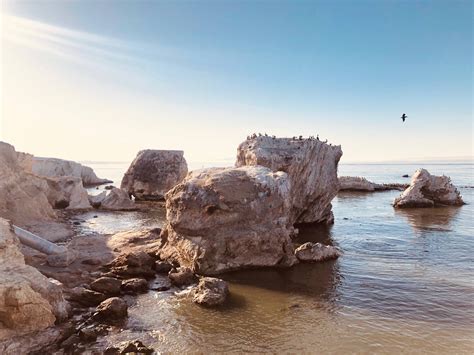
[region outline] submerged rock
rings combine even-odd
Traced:
[[[275,171],[282,171],[287,173],[291,184],[290,200],[291,204],[290,219],[291,224],[300,223],[317,223],[321,222],[332,223],[333,219],[331,202],[339,190],[339,184],[337,176],[338,163],[342,155],[341,146],[333,146],[318,140],[301,140],[286,138],[275,138],[262,136],[247,140],[239,145],[237,156],[236,167],[261,165]]]
[[[410,185],[406,184],[389,183],[387,184],[379,184],[368,181],[366,178],[360,177],[342,176],[339,177],[340,187],[340,191],[358,191],[371,192],[376,191],[397,190],[402,191]]]
[[[394,201],[393,206],[397,208],[428,207],[432,207],[446,205],[450,205],[459,206],[464,204],[460,193],[452,183],[450,178],[446,176],[437,176],[431,175],[426,169],[420,169],[415,172],[412,178],[410,186],[398,197]]]
[[[37,175],[40,176],[53,178],[67,176],[80,178],[84,186],[92,186],[107,183],[111,183],[112,181],[105,179],[98,178],[92,168],[84,166],[79,163],[67,160],[52,158],[33,157],[32,164],[32,172]]]
[[[319,243],[315,243],[307,242],[296,249],[295,252],[296,257],[301,261],[306,262],[317,262],[326,260],[331,259],[335,259],[342,255],[341,251],[337,247],[326,245]]]
[[[267,168],[259,166],[247,166],[239,168],[211,168],[191,172],[184,181],[166,194],[167,226],[161,235],[163,244],[160,254],[161,260],[173,260],[199,274],[210,275],[250,267],[279,266],[291,266],[296,262],[290,236],[295,231],[288,217],[290,210],[290,195],[287,174],[283,172],[273,172]]]
[[[128,316],[128,307],[125,301],[118,297],[111,297],[102,302],[97,306],[96,311],[93,316],[94,319],[100,321],[107,323],[114,323],[122,320]]]
[[[112,188],[108,194],[101,202],[100,208],[108,210],[136,210],[137,208],[134,202],[130,198],[128,194],[124,190],[116,188]]]
[[[141,150],[133,161],[122,179],[121,186],[129,195],[133,195],[138,200],[162,200],[167,192],[183,180],[187,173],[187,165],[183,155],[183,151],[167,150]]]
[[[58,322],[65,320],[68,316],[69,305],[64,299],[61,288],[60,283],[55,280],[49,279],[42,274],[35,268],[25,264],[23,255],[19,249],[19,241],[11,229],[10,223],[0,218],[0,353],[8,353],[9,349],[16,349],[17,353],[27,353],[31,350],[28,344],[34,344],[33,338],[41,335],[37,331],[42,331]],[[23,336],[31,339],[23,342]]]
[[[223,280],[216,278],[208,277],[204,277],[199,280],[199,284],[192,289],[191,294],[195,303],[206,306],[215,306],[223,304],[225,301],[229,292],[227,283]]]

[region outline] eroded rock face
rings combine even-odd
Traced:
[[[290,219],[291,223],[318,223],[322,222],[333,223],[333,218],[331,201],[336,195],[339,189],[339,182],[337,176],[338,163],[342,155],[341,146],[333,146],[317,140],[263,137],[256,137],[241,143],[238,148],[236,166],[255,166],[260,165],[269,168],[273,171],[282,171],[287,173],[291,184],[291,204]]]
[[[371,192],[376,191],[397,190],[402,191],[410,185],[406,184],[390,183],[378,184],[370,181],[363,177],[339,176],[340,187],[340,191],[358,191]]]
[[[7,341],[1,344],[7,346],[8,340],[20,336],[27,335],[33,332],[46,329],[54,324],[56,320],[62,321],[68,317],[68,303],[64,300],[61,288],[58,283],[47,278],[36,269],[25,264],[23,256],[19,249],[19,243],[17,238],[12,232],[10,223],[0,217],[0,342]],[[17,349],[19,344],[10,344]],[[29,350],[23,347],[25,353]]]
[[[194,273],[210,275],[248,267],[281,266],[290,266],[296,261],[290,237],[294,230],[288,217],[290,213],[290,186],[286,172],[273,172],[269,169],[261,166],[245,166],[240,168],[210,168],[191,172],[184,181],[166,194],[166,204],[168,225],[162,233],[163,247],[160,253],[162,260],[175,260],[182,266],[190,268]]]
[[[191,294],[193,298],[193,302],[202,305],[211,307],[220,305],[224,303],[228,295],[229,291],[227,283],[223,280],[216,278],[208,277],[204,277],[199,280],[198,285],[192,289]]]
[[[464,204],[460,193],[452,183],[450,178],[446,176],[437,176],[431,175],[426,169],[418,169],[415,173],[412,178],[410,186],[397,198],[394,201],[393,206],[397,208],[428,207],[432,207],[446,205],[450,205],[459,206]]]
[[[76,162],[54,158],[50,158],[34,157],[32,160],[32,172],[39,176],[55,178],[56,177],[68,176],[81,178],[84,186],[93,186],[113,182],[109,180],[98,178],[93,169]]]
[[[319,243],[315,243],[307,242],[302,245],[295,250],[295,254],[298,259],[303,262],[317,262],[331,259],[335,259],[342,255],[341,251],[337,247],[326,245]]]
[[[122,179],[121,186],[128,194],[132,195],[138,200],[162,200],[167,192],[183,180],[187,173],[187,164],[182,151],[166,150],[141,150],[133,161]]]
[[[63,176],[65,177],[50,178],[46,178],[47,186],[47,194],[48,200],[53,207],[59,209],[84,209],[91,208],[87,192],[83,186],[82,180],[80,178],[71,176]]]
[[[18,159],[19,153],[17,153],[12,145],[0,141],[0,216],[9,220],[18,225],[24,225],[34,220],[52,220],[56,218],[56,214],[48,201],[47,194],[48,189],[46,181],[26,171]]]

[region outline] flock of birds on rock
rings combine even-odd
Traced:
[[[276,138],[276,136],[274,135],[270,136],[266,133],[262,134],[260,133],[253,133],[252,135],[248,136],[247,135],[247,140],[256,139],[254,138],[261,137],[271,137],[274,141]],[[301,140],[299,141],[306,140],[313,140],[320,141],[319,136],[318,134],[316,137],[316,138],[313,136],[309,136],[308,138],[304,138],[301,134],[300,136],[293,136],[292,139],[295,140]],[[326,143],[327,143],[328,140],[327,139],[323,142]]]

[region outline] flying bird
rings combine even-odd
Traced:
[[[403,113],[401,117],[402,121],[405,122],[405,121],[408,116],[404,113]]]

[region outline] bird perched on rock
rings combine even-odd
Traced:
[[[405,122],[405,121],[408,116],[404,113],[403,113],[401,117],[402,121]]]

